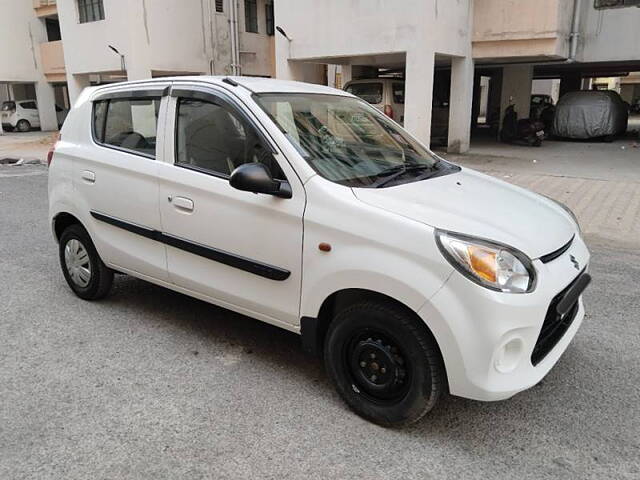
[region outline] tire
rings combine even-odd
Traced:
[[[24,119],[22,119],[18,121],[16,125],[16,129],[20,132],[27,132],[31,130],[31,125],[29,121]]]
[[[603,142],[608,143],[612,143],[615,139],[615,135],[607,135],[602,138]]]
[[[62,270],[65,278],[70,287],[78,297],[87,300],[95,300],[103,298],[109,293],[113,280],[113,271],[106,266],[99,257],[94,245],[85,229],[80,224],[75,224],[66,228],[60,237],[59,248],[59,257]]]
[[[434,407],[446,388],[446,375],[441,355],[435,340],[425,325],[408,312],[391,304],[369,301],[347,307],[336,315],[329,327],[324,348],[325,367],[339,394],[354,412],[368,420],[386,427],[403,427],[419,420]]]

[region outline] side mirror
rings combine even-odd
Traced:
[[[287,182],[273,179],[268,169],[264,164],[252,162],[243,164],[234,169],[228,181],[232,187],[242,191],[267,194],[283,198],[292,198],[291,185]]]

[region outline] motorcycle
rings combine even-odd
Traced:
[[[507,143],[521,144],[538,147],[541,146],[544,135],[544,123],[540,121],[536,121],[529,119],[518,119],[514,106],[510,105],[505,112],[500,138],[502,142]]]

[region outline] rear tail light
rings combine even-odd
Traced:
[[[388,116],[389,118],[393,119],[394,117],[394,113],[393,109],[391,105],[387,104],[388,105],[384,105],[384,114]]]
[[[58,141],[60,140],[60,134],[58,134],[53,144],[49,150],[47,154],[47,166],[49,167],[51,164],[56,146]]]

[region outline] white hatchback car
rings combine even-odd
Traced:
[[[16,129],[20,132],[27,132],[34,128],[40,128],[40,118],[36,100],[24,100],[20,101],[4,101],[0,107],[0,119],[3,129],[10,130]],[[57,105],[55,105],[56,116],[58,127],[62,126],[68,112],[68,110],[63,109]]]
[[[349,93],[318,85],[254,78],[182,77],[86,88],[70,113],[50,159],[49,187],[50,217],[64,275],[72,290],[83,299],[96,299],[108,294],[116,270],[227,308],[300,334],[304,350],[323,353],[327,371],[344,400],[361,416],[383,425],[396,426],[412,423],[429,411],[444,392],[485,401],[505,399],[538,383],[561,357],[585,316],[581,295],[589,280],[589,254],[572,213],[554,201],[440,159],[379,111]]]

